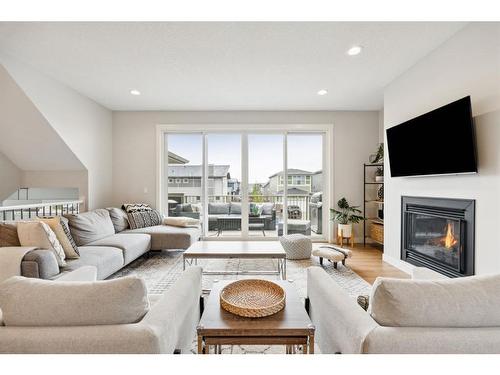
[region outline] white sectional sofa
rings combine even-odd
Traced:
[[[316,327],[316,339],[323,353],[396,353],[419,354],[461,353],[500,353],[500,275],[486,276],[476,276],[453,279],[436,279],[427,272],[416,272],[411,280],[380,278],[373,285],[368,311],[363,310],[324,270],[318,267],[308,268],[308,296],[309,314]],[[425,280],[419,280],[416,276],[422,276]]]
[[[98,279],[105,279],[142,255],[151,250],[176,249],[186,249],[200,238],[200,228],[181,228],[164,225],[160,225],[137,229],[129,229],[126,212],[119,208],[109,208],[107,209],[98,209],[76,215],[68,215],[69,228],[78,246],[80,258],[68,260],[65,267],[59,269],[55,256],[51,251],[43,250],[35,250],[29,253],[24,257],[21,267],[23,276],[50,279],[56,279],[62,275],[83,266],[96,266]]]

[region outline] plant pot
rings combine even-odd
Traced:
[[[351,237],[352,231],[352,224],[338,224],[338,229],[337,227],[338,235],[338,236],[342,236],[341,235],[345,238],[347,237]]]
[[[378,182],[383,182],[384,180],[384,176],[375,176],[375,181]]]

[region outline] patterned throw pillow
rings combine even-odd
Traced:
[[[71,246],[74,251],[78,256],[79,258],[80,254],[78,248],[74,239],[72,235],[66,222],[62,220],[61,221],[61,225],[64,232],[69,241]]]
[[[150,209],[152,210],[143,211],[129,212],[128,215],[129,224],[131,229],[135,229],[154,226],[162,224],[163,219],[163,215],[159,211]]]
[[[140,203],[135,203],[131,204],[124,204],[122,205],[122,209],[126,211],[127,213],[140,212],[145,211],[149,211],[153,210],[148,204]]]
[[[74,240],[65,222],[61,218],[60,216],[56,216],[52,217],[37,217],[37,220],[43,222],[49,226],[55,234],[64,251],[66,258],[71,259],[76,259],[80,257],[78,249]]]

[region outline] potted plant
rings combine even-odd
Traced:
[[[383,182],[384,178],[384,174],[383,167],[377,167],[375,174],[375,181],[378,182]]]
[[[362,213],[358,206],[350,206],[346,198],[341,198],[337,203],[338,209],[331,208],[330,211],[333,216],[331,220],[338,222],[338,236],[342,235],[344,237],[351,237],[352,231],[352,223],[356,224],[365,219],[362,215],[358,215]]]
[[[369,159],[371,164],[381,163],[383,162],[384,154],[384,144],[382,143],[380,143],[375,154],[370,155]]]

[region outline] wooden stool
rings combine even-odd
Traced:
[[[351,231],[351,236],[349,237],[344,237],[343,234],[343,230],[340,230],[340,236],[337,231],[337,233],[336,244],[342,246],[344,245],[343,241],[345,240],[343,239],[348,239],[347,245],[349,245],[349,241],[352,248],[353,246],[354,248],[354,228],[352,228]]]

